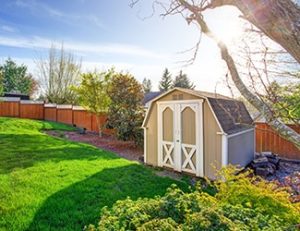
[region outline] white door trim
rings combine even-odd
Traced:
[[[182,170],[193,173],[197,176],[204,177],[204,156],[203,133],[203,99],[197,100],[185,100],[167,101],[163,101],[157,102],[158,110],[157,109],[158,127],[158,166],[162,167],[164,166],[163,159],[163,151],[162,147],[163,143],[163,129],[162,113],[166,108],[170,108],[173,112],[173,129],[174,133],[173,137],[174,145],[174,164],[173,168],[177,171],[182,171]],[[181,158],[182,145],[181,138],[181,113],[183,109],[190,106],[191,108],[195,107],[194,111],[196,115],[195,119],[196,133],[196,153],[196,167],[195,165],[196,173],[191,170],[184,169]],[[180,155],[176,156],[175,150],[180,150]],[[196,108],[195,106],[194,103],[197,103]],[[178,140],[179,138],[179,142],[175,142]],[[183,108],[181,111],[181,107]]]

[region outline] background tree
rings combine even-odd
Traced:
[[[175,78],[173,83],[173,87],[178,87],[190,89],[194,89],[195,87],[193,83],[191,83],[191,82],[186,74],[183,73],[181,69],[179,73]]]
[[[108,93],[111,99],[111,103],[109,107],[108,114],[108,125],[116,130],[118,139],[126,141],[128,140],[132,140],[138,145],[143,145],[143,132],[141,127],[143,120],[144,114],[142,102],[143,98],[143,92],[141,84],[131,75],[122,73],[116,73],[112,79],[110,87]]]
[[[96,119],[99,130],[99,136],[102,137],[103,124],[100,123],[99,117],[103,112],[107,112],[109,106],[111,101],[107,93],[108,87],[113,74],[113,70],[110,70],[106,72],[95,73],[97,72],[89,73],[85,73],[81,75],[81,82],[79,86],[73,86],[72,89],[77,93],[78,97],[79,104],[85,108],[88,111],[96,115]]]
[[[32,96],[37,89],[37,82],[27,70],[27,66],[23,65],[17,65],[14,61],[9,58],[8,58],[3,65],[0,66],[1,77],[0,78],[3,93],[4,92],[16,92]]]
[[[161,81],[159,83],[159,90],[162,92],[170,90],[172,87],[172,77],[168,69],[166,68],[165,68]]]
[[[3,94],[4,90],[3,85],[3,80],[2,82],[3,78],[3,73],[1,69],[0,70],[0,98]]]
[[[150,79],[144,78],[142,84],[144,93],[148,93],[151,92],[152,88],[152,83]]]
[[[36,62],[40,78],[40,81],[44,96],[47,101],[51,103],[64,104],[75,104],[77,100],[76,92],[69,86],[74,86],[78,85],[80,79],[81,63],[80,61],[77,61],[73,54],[65,51],[63,45],[58,50],[53,44],[49,50],[49,51],[47,60],[42,58]]]

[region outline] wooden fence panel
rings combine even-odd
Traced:
[[[9,117],[17,117],[21,116],[19,114],[20,112],[19,103],[18,101],[14,102],[9,101],[9,102],[4,101],[0,101],[0,116]]]
[[[300,159],[300,151],[290,142],[280,137],[270,126],[265,123],[256,123],[256,152],[269,151],[278,154],[283,157],[285,158],[294,159]],[[300,133],[300,127],[295,125],[287,125],[289,126],[299,133]]]
[[[86,128],[88,131],[92,131],[92,115],[86,111],[84,110],[74,110],[73,108],[73,123],[78,127]]]
[[[44,119],[48,121],[57,121],[57,111],[56,106],[45,106],[44,111]]]
[[[71,107],[69,108],[62,108],[58,106],[57,109],[57,122],[63,123],[71,125],[73,124],[73,112]]]
[[[44,118],[44,103],[29,102],[25,102],[21,101],[20,106],[20,118],[34,119],[43,120]]]

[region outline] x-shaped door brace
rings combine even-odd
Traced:
[[[174,148],[174,144],[172,143],[173,144],[169,143],[164,143],[163,145],[165,152],[165,158],[163,159],[163,163],[166,164],[167,164],[168,160],[169,160],[171,165],[173,166],[174,164],[173,160],[171,156],[171,154]],[[169,149],[168,147],[169,144]]]
[[[196,147],[194,146],[186,145],[182,144],[182,149],[185,156],[185,160],[183,164],[182,163],[182,168],[185,169],[186,169],[187,165],[189,164],[192,170],[195,171],[196,171],[196,169],[192,160],[192,158],[194,154],[196,151]],[[187,148],[191,148],[189,152],[188,153]]]

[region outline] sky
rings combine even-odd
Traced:
[[[219,52],[215,44],[203,35],[196,62],[192,65],[186,66],[184,62],[193,56],[192,52],[184,52],[194,46],[200,37],[199,29],[194,25],[188,25],[184,19],[179,15],[162,18],[160,14],[161,8],[157,7],[153,15],[149,17],[152,13],[152,0],[142,0],[133,8],[129,7],[130,0],[52,0],[1,0],[0,17],[0,64],[10,57],[18,63],[27,65],[29,70],[33,75],[37,76],[36,60],[46,56],[51,44],[55,44],[58,48],[62,42],[66,50],[72,52],[77,58],[82,60],[83,71],[104,70],[113,66],[119,71],[127,71],[134,75],[140,82],[145,78],[151,79],[154,91],[158,89],[158,83],[165,68],[169,69],[173,77],[182,69],[196,86],[200,90],[229,94],[224,82],[227,71],[225,64],[221,60]],[[219,9],[207,12],[205,16],[209,25],[226,43],[233,44],[237,42],[241,33],[241,19],[238,17],[240,13],[236,9],[229,7]]]

